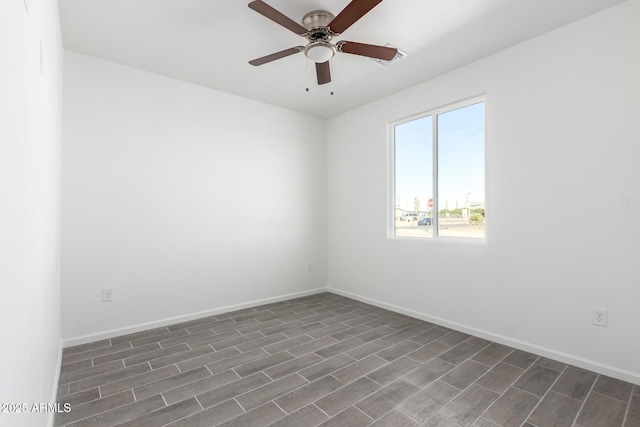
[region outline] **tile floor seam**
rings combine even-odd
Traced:
[[[497,397],[496,401],[502,397],[511,387],[515,388],[518,390],[539,398],[539,397],[530,393],[512,386],[507,387],[502,393],[499,393],[495,391],[490,389],[487,387],[477,383],[477,380],[476,382],[472,382],[467,388],[472,385],[476,385],[476,386],[488,391],[498,394],[498,399]],[[445,382],[445,383],[455,388],[458,388],[455,386],[450,384]],[[487,409],[488,410],[494,403],[495,405],[495,400]],[[439,380],[443,382],[440,378],[437,380]],[[482,413],[486,412],[486,410]]]
[[[243,395],[254,391],[259,389],[264,386],[271,384],[273,383],[271,382],[267,383],[266,383],[256,386],[241,393],[236,395],[228,400],[233,400]],[[236,380],[226,384],[222,385],[221,387],[231,384],[234,382],[244,380],[242,379],[248,378],[259,373],[262,373],[269,378],[268,376],[261,371],[257,372],[245,377],[241,377],[236,373],[237,374],[239,378]],[[219,387],[214,388],[203,392],[198,394],[207,393],[216,389],[219,388]],[[218,404],[215,404],[208,407],[209,408],[214,406]],[[234,369],[229,369],[232,370]]]
[[[262,371],[258,371],[261,372],[272,382],[276,381],[275,379],[270,376],[265,372],[264,371],[263,369]]]
[[[491,369],[495,367],[497,364],[501,363],[501,361],[497,362],[496,365],[488,365],[484,363],[471,359],[468,360],[472,360],[472,361],[488,368],[487,372],[491,371]]]
[[[78,423],[80,422],[88,419],[105,413],[123,406],[127,405],[125,404],[122,405],[119,405],[115,407],[106,409],[99,412],[93,413],[77,420],[71,421],[71,424]],[[64,425],[68,425],[70,423],[68,423]],[[134,402],[130,402],[128,403],[132,403]]]
[[[630,400],[626,402],[622,400],[617,398],[603,393],[596,390],[592,390],[589,394],[594,393],[599,395],[619,402],[625,404],[625,405],[630,403],[631,398],[633,395],[631,394],[629,399]]]
[[[417,391],[398,403],[393,407],[383,414],[378,417],[377,419],[373,419],[373,418],[369,416],[373,421],[373,422],[377,422],[378,420],[382,419],[387,415],[395,410],[398,410],[404,413],[400,407],[401,405],[421,392],[425,388],[419,388],[418,391]],[[354,407],[363,400],[380,390],[381,389],[378,389],[366,397],[355,403],[350,406]],[[409,416],[413,419],[416,419],[411,416]],[[360,411],[364,413],[361,409]],[[365,413],[365,415],[367,415],[368,416],[369,415]],[[348,409],[347,407],[345,410]],[[437,410],[436,413],[438,412]]]
[[[279,405],[276,401],[276,399],[274,399],[269,402],[271,402],[279,409],[284,413],[286,414],[285,418],[296,412],[297,411],[295,411],[290,414],[286,412],[286,410]],[[303,408],[298,408],[301,409]]]
[[[249,412],[247,411],[249,410],[245,409],[243,405],[236,399],[241,396],[243,395],[240,395],[228,400],[232,400],[235,401],[244,412],[245,413]],[[258,407],[269,402],[270,401],[265,401],[267,402],[264,402],[260,405],[256,406]]]
[[[585,394],[585,396],[581,403],[581,404],[572,422],[572,426],[574,426],[578,425],[577,420],[581,413],[589,397],[594,390],[596,384],[601,375],[597,374],[589,389],[589,392]],[[623,423],[620,427],[624,426],[624,424]],[[565,368],[566,369],[569,367]]]
[[[322,399],[334,392],[347,385],[343,383],[339,380],[330,374],[329,374],[301,386],[296,389],[297,390],[303,387],[307,386],[315,381],[331,376],[335,380],[343,384],[343,386],[333,390],[304,405],[301,407],[294,410],[290,413],[283,411],[289,415],[294,413],[299,410],[311,404],[315,404],[317,401]],[[296,390],[292,390],[279,397],[281,397],[290,393]],[[272,400],[275,404],[276,403],[277,398]]]
[[[541,402],[542,398],[526,390],[522,390],[521,388],[515,386],[515,385],[525,374],[528,370],[535,362],[530,365],[530,366],[525,369],[524,369],[517,367],[515,368],[522,369],[522,373],[515,378],[505,389],[500,395],[498,399],[508,391],[512,387],[518,390],[528,394],[536,397]],[[560,378],[560,377],[564,371],[565,367],[562,372],[560,372],[557,379],[556,380]],[[553,386],[553,383],[551,387],[550,385],[549,391]],[[506,362],[507,365],[512,366],[514,366],[507,363]],[[501,361],[497,363],[505,363]],[[508,357],[508,355],[504,357]],[[487,374],[485,372],[485,374],[483,376]],[[477,384],[481,386],[483,385]],[[511,354],[512,352],[508,353]]]
[[[633,396],[635,395],[636,389],[640,390],[640,386],[634,385],[631,389],[631,396],[629,396],[629,403],[627,403],[627,407],[624,412],[624,416],[622,419],[622,427],[626,427],[627,423],[627,417],[629,414],[630,409],[631,411],[631,402],[633,402]]]
[[[359,403],[365,400],[386,386],[381,386],[375,390],[364,396],[347,407],[340,411],[335,415],[337,415],[350,407],[355,407]],[[357,380],[352,381],[352,382],[345,384],[341,387],[313,401],[312,403],[317,405],[316,403],[321,400],[333,393],[339,391],[339,390],[352,384]],[[396,407],[400,405],[398,404]]]
[[[546,391],[539,399],[536,405],[531,410],[525,419],[525,422],[529,422],[528,420],[541,404],[544,400],[552,391],[557,393],[553,388],[560,379],[564,373],[569,367],[569,365],[566,365]],[[590,392],[586,394],[586,395],[571,424],[574,425],[588,397]],[[592,389],[596,381],[594,381],[590,390]],[[578,399],[573,398],[568,396],[570,398],[577,401]]]
[[[341,413],[344,412],[350,408],[353,408],[361,413],[371,420],[371,422],[367,425],[369,425],[376,422],[377,420],[373,418],[354,405],[344,409],[346,410],[341,411]],[[383,418],[382,417],[378,418],[379,419]],[[339,415],[338,413],[337,415]]]
[[[305,367],[295,372],[298,373],[301,371],[306,370],[325,362],[343,353],[339,353],[338,355],[333,356],[330,358],[323,358],[322,356],[318,355],[314,352],[306,353],[308,354],[316,354],[317,356],[322,358],[323,359],[311,365]],[[345,367],[349,366],[355,362],[355,359],[347,365],[341,367],[324,375],[320,378],[330,375]],[[276,367],[289,361],[294,359],[290,359],[278,365],[275,365],[271,367],[267,368],[268,369]],[[301,375],[304,379],[306,379],[305,377]]]
[[[504,359],[500,362],[497,363],[503,363],[512,367],[519,368],[517,369],[522,369],[525,371],[529,369],[534,363],[532,363],[528,366],[526,368],[522,368],[519,366],[515,365],[511,363],[505,362]],[[509,356],[505,356],[505,360],[507,357]],[[512,350],[512,352],[510,354],[514,352]],[[516,350],[515,348],[514,351]]]
[[[366,378],[372,381],[377,384],[381,387],[384,387],[385,385],[380,383],[377,381],[371,378],[367,375],[365,375],[364,378]],[[384,365],[377,369],[381,369],[383,368],[391,362],[390,362],[385,365]],[[391,383],[390,381],[389,385]]]
[[[185,415],[177,419],[169,421],[160,425],[154,427],[163,427],[168,426],[186,419],[199,413],[203,411],[198,411],[187,415]],[[195,399],[201,409],[202,405]],[[163,409],[161,408],[157,409],[156,410],[156,411],[160,409]]]
[[[536,404],[532,410],[528,413],[522,422],[521,426],[527,423],[527,420],[542,400],[541,397],[530,392],[519,388],[515,386],[515,383],[527,372],[528,368],[527,368],[506,387],[503,392],[499,394],[495,401],[490,404],[476,419],[483,418],[486,413],[512,388],[527,394],[536,398],[537,400]],[[486,373],[473,383],[480,387],[490,391],[496,392],[480,384],[477,384],[477,381],[489,372],[488,370]],[[496,424],[490,418],[485,418],[494,424]],[[551,390],[552,386],[548,389]],[[561,374],[557,377],[559,378]]]
[[[482,417],[483,420],[487,420],[485,421],[491,425],[488,427],[494,427],[492,426],[499,427],[503,427],[503,426],[488,419],[481,416],[477,418],[479,421]],[[519,424],[519,427],[522,427],[527,422],[523,422]]]
[[[332,418],[331,416],[320,407],[316,404],[317,400],[309,404],[315,407],[324,414],[328,417],[328,419]]]
[[[460,427],[464,427],[464,426],[448,417],[445,415],[443,415],[439,410],[434,413],[421,424],[421,425],[426,424],[426,423],[437,415],[444,418],[456,426]],[[478,418],[480,418],[480,416],[476,418],[471,425],[473,425]]]
[[[268,400],[264,402],[257,406],[258,407],[263,405],[269,402],[275,402],[279,398],[285,395],[300,389],[312,383],[302,377],[299,377],[306,381],[306,383],[287,391],[277,395],[271,399]],[[259,386],[242,394],[235,397],[234,399],[236,399],[242,396],[252,392],[262,387],[268,386],[269,385],[273,383],[268,383],[261,386]],[[256,408],[252,408],[250,409],[254,409]]]
[[[202,409],[205,410],[211,407],[216,406],[214,405],[213,405],[209,407],[205,408],[204,406],[198,397],[198,395],[195,395],[193,396]]]
[[[129,369],[128,367],[124,366],[118,369],[105,372],[89,376],[90,377],[81,378],[77,380],[68,382],[63,384],[70,385],[83,381],[84,381],[104,375],[110,374],[114,374],[123,370]],[[87,389],[83,389],[81,390],[77,390],[76,392],[82,391]],[[107,383],[105,383],[101,385],[106,385]],[[108,383],[113,382],[114,381],[108,381],[110,382]],[[109,362],[112,363],[114,362]]]
[[[425,421],[421,421],[417,418],[407,412],[402,408],[401,409],[401,405],[397,405],[394,409],[399,410],[397,411],[401,412],[406,415],[410,418],[418,423],[418,425],[420,425],[424,422],[426,422],[426,419]],[[418,393],[422,392],[424,389],[423,387]],[[450,400],[445,403],[445,404],[449,402],[451,399]]]
[[[626,404],[627,403],[620,400],[603,394],[596,391],[591,391],[591,388],[590,390],[587,394],[586,392],[584,399],[578,399],[572,396],[557,390],[551,390],[554,392],[564,397],[567,397],[571,399],[581,401],[581,402],[585,402],[589,396],[593,393],[599,394],[599,395],[610,398],[612,399]]]
[[[623,427],[626,425],[627,417],[629,413],[633,399],[634,393],[634,389],[632,388],[630,397],[626,407],[622,422],[621,427]]]
[[[514,349],[502,357],[502,358],[492,365],[489,365],[481,362],[474,359],[472,358],[475,356],[480,353],[477,353],[470,357],[469,359],[473,361],[489,368],[487,372],[494,368],[496,366],[501,363],[504,363],[510,366],[515,366],[505,362],[502,362],[516,349]],[[486,346],[483,350],[487,348]]]
[[[435,382],[435,381],[439,381],[452,387],[460,391],[454,396],[445,403],[442,404],[438,409],[429,419],[433,417],[437,413],[461,395],[473,385],[489,391],[489,392],[497,394],[498,396],[486,409],[473,420],[473,424],[478,419],[492,406],[497,402],[500,398],[511,386],[506,388],[502,393],[498,393],[495,391],[476,383],[482,376],[478,378],[472,382],[462,389],[446,382],[442,380],[442,378],[459,367],[463,365],[466,361],[470,360],[473,355],[440,376],[432,381],[426,386],[422,388],[417,392],[419,392]],[[440,415],[450,420],[449,418],[442,414]],[[459,425],[459,423],[455,422],[454,423]],[[488,372],[487,370],[483,376]],[[518,380],[516,379],[514,382]]]
[[[532,366],[536,364],[536,363],[540,358],[540,356],[537,356],[535,360],[526,367],[524,368],[511,364],[507,363],[509,362],[504,362],[504,360],[498,363],[504,363],[510,366],[518,368],[523,370],[523,372],[518,378],[518,379],[524,375]],[[557,378],[559,378],[567,367],[565,366],[562,371],[561,370]],[[514,352],[512,350],[512,352],[510,354]],[[505,358],[507,357],[509,356],[505,356]],[[557,372],[559,371],[555,371],[553,372]],[[515,348],[514,351],[516,350]],[[526,390],[521,390],[524,391]]]
[[[207,365],[206,363],[205,365],[203,365],[206,370],[208,371],[210,376],[214,376],[215,375]],[[176,366],[177,368],[177,363]],[[222,360],[224,360],[223,358]]]

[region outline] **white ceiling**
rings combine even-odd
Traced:
[[[452,69],[619,3],[624,0],[385,0],[333,41],[344,40],[383,45],[390,42],[407,53],[407,57],[391,65],[383,66],[367,58],[339,53],[331,60],[332,82],[322,86],[316,85],[314,64],[301,53],[257,67],[247,64],[250,60],[291,47],[307,44],[306,40],[248,8],[249,0],[59,0],[64,46],[68,49],[233,94],[321,117],[332,117]],[[270,5],[297,22],[310,10],[323,9],[337,15],[350,0],[265,0]]]

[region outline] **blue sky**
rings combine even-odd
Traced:
[[[471,202],[484,202],[484,103],[480,102],[438,115],[438,153],[440,209],[444,209],[448,203],[449,209],[466,207],[467,192]],[[428,199],[433,197],[433,184],[432,173],[433,155],[432,132],[432,115],[395,126],[395,164],[396,203],[400,203],[402,208],[413,209],[413,200],[417,195],[421,201],[420,210],[424,210]]]

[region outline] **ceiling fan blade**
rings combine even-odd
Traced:
[[[361,18],[383,0],[352,0],[330,23],[328,27],[332,33],[338,34],[342,33],[349,27]]]
[[[322,63],[316,63],[316,67],[317,79],[318,85],[322,85],[331,82],[331,77],[330,66],[329,61]]]
[[[304,50],[304,47],[298,46],[299,47],[294,47],[259,58],[249,61],[249,64],[256,66],[262,65],[272,61],[286,57],[300,52]]]
[[[265,64],[268,62],[274,61],[277,59],[284,58],[290,55],[303,51],[305,47],[299,46],[294,47],[290,47],[289,49],[282,50],[279,52],[273,53],[270,55],[264,56],[261,58],[257,58],[253,60],[249,61],[249,64],[257,66],[260,65]]]
[[[341,52],[389,61],[393,59],[397,53],[397,49],[383,46],[360,43],[348,41],[342,41],[337,44],[337,49]]]
[[[299,24],[261,0],[255,0],[248,4],[248,7],[257,12],[295,33],[302,36],[308,32],[306,28]]]

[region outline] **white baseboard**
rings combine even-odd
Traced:
[[[63,348],[110,338],[195,319],[252,307],[306,296],[324,292],[330,292],[422,320],[476,336],[525,351],[625,381],[640,385],[640,373],[628,371],[534,344],[451,321],[402,307],[331,287],[327,287],[252,301],[164,319],[72,338],[65,339],[62,343]],[[57,392],[57,379],[60,375],[58,370],[53,395]],[[51,417],[50,424],[54,421]],[[59,356],[61,360],[62,350]]]
[[[276,302],[307,296],[328,291],[325,287],[312,290],[294,293],[236,304],[198,312],[139,324],[121,328],[114,329],[86,335],[64,339],[62,344],[63,348],[116,337],[146,330],[158,327],[166,326],[182,322],[215,315]]]
[[[326,291],[340,295],[369,304],[395,312],[469,334],[515,348],[542,356],[601,374],[639,385],[640,385],[640,373],[633,372],[620,369],[576,356],[512,338],[482,330],[466,325],[461,324],[437,317],[432,316],[413,310],[387,303],[335,288],[328,287]]]

